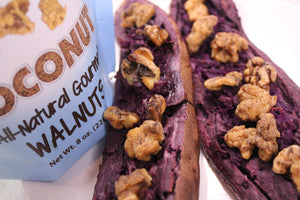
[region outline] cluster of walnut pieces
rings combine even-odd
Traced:
[[[209,15],[208,9],[204,3],[205,0],[186,0],[184,7],[188,15],[189,19],[193,24],[191,31],[186,38],[187,46],[190,53],[194,53],[198,51],[200,47],[203,43],[213,32],[214,26],[218,23],[218,18],[213,15]],[[229,62],[234,63],[239,60],[239,56],[238,52],[248,49],[248,42],[242,37],[239,34],[235,33],[220,32],[215,35],[215,37],[209,46],[212,48],[211,57],[216,60],[224,63]]]
[[[115,106],[108,107],[103,116],[114,128],[119,129],[125,128],[129,130],[124,145],[124,149],[130,158],[135,158],[142,161],[150,161],[152,156],[158,154],[162,147],[160,146],[161,142],[165,139],[163,127],[161,123],[162,116],[166,108],[165,100],[163,96],[156,94],[148,100],[147,108],[148,110],[148,120],[144,121],[140,127],[133,128],[135,124],[139,122],[139,116],[135,113],[129,111],[125,109],[121,109]],[[140,199],[139,194],[140,191],[150,186],[152,178],[150,177],[145,169],[139,169],[127,176],[120,176],[115,185],[116,193],[119,199]]]
[[[244,121],[249,121],[256,122],[257,120],[256,128],[247,128],[243,125],[234,127],[226,133],[224,139],[229,147],[236,147],[240,149],[241,154],[244,159],[249,159],[252,155],[253,149],[257,146],[259,150],[258,154],[261,160],[268,162],[276,156],[278,152],[277,138],[280,137],[280,133],[277,129],[276,125],[276,121],[273,114],[269,113],[273,106],[275,106],[277,101],[277,96],[271,96],[268,90],[264,89],[270,84],[264,84],[263,89],[253,82],[247,75],[251,74],[251,76],[257,75],[254,73],[249,73],[250,65],[260,67],[267,65],[261,63],[266,63],[264,60],[258,57],[254,57],[247,62],[246,70],[244,72],[245,77],[250,79],[244,81],[249,83],[241,86],[238,92],[239,103],[235,111],[235,115]],[[273,74],[277,74],[275,69],[270,65],[269,69],[272,68]],[[277,80],[273,76],[272,80]],[[261,80],[259,77],[257,81]]]
[[[136,26],[138,28],[145,26],[143,31],[146,36],[157,46],[159,47],[167,40],[168,36],[169,36],[167,31],[157,25],[146,25],[151,18],[155,15],[155,7],[149,4],[143,4],[136,2],[137,3],[132,3],[122,14],[122,20],[121,26],[125,28],[128,28]]]
[[[269,113],[273,106],[275,106],[277,101],[277,96],[271,96],[269,92],[269,83],[276,81],[277,73],[275,69],[268,63],[259,57],[255,57],[247,61],[246,68],[244,71],[245,81],[247,84],[241,86],[238,92],[239,103],[235,111],[236,116],[245,121],[257,122],[256,128],[247,128],[243,125],[237,126],[228,131],[224,137],[226,144],[230,147],[236,147],[240,149],[241,154],[244,159],[249,159],[252,155],[254,148],[258,147],[259,151],[258,153],[261,160],[268,162],[276,156],[278,152],[277,138],[281,136],[276,126],[276,121],[273,114]],[[237,62],[239,58],[237,53],[241,48],[244,49],[248,48],[248,42],[235,33],[220,33],[217,33],[215,38],[211,44],[213,51],[219,48],[214,48],[214,45],[220,46],[225,45],[225,48],[220,48],[221,51],[219,56],[225,56],[219,60],[222,62]],[[216,91],[221,90],[223,86],[237,86],[241,83],[243,76],[240,72],[235,71],[227,73],[223,76],[219,76],[208,79],[204,82],[204,86],[209,90]],[[227,50],[233,53],[234,57],[226,55]],[[231,50],[226,49],[228,46]],[[226,46],[226,43],[231,44]]]
[[[110,112],[109,115],[113,114],[114,116],[103,116],[112,124],[123,124],[120,127],[128,128],[127,124],[131,125],[124,143],[124,148],[129,157],[133,159],[137,159],[141,161],[150,161],[153,155],[158,154],[162,148],[160,145],[165,140],[164,130],[161,121],[166,108],[166,103],[164,97],[155,93],[148,101],[147,106],[148,113],[147,118],[139,127],[132,128],[137,123],[136,121],[132,122],[133,116],[137,115],[126,112],[125,116],[130,116],[125,119],[121,116]],[[151,51],[145,47],[140,47],[122,61],[120,68],[123,77],[129,86],[143,84],[147,89],[152,90],[156,82],[160,81],[160,69],[154,62],[154,57]],[[167,31],[157,25],[147,25],[147,23],[155,14],[155,7],[149,4],[133,3],[122,14],[123,22],[120,24],[125,28],[135,27],[139,28],[145,26],[140,33],[146,35],[158,48],[166,41],[169,36]],[[143,190],[148,188],[151,184],[152,179],[151,177],[144,168],[140,169],[137,169],[129,175],[120,176],[115,185],[116,194],[119,200],[138,200],[143,198],[141,194]],[[115,116],[120,116],[120,121],[119,123]],[[113,121],[109,120],[113,117]]]
[[[151,159],[152,155],[156,155],[161,149],[160,143],[165,140],[163,127],[161,123],[161,119],[164,112],[166,108],[165,101],[164,97],[160,95],[155,95],[149,99],[147,107],[148,111],[148,120],[144,121],[140,127],[133,128],[135,124],[139,123],[139,116],[135,113],[129,111],[125,109],[121,109],[115,106],[108,107],[103,116],[114,128],[119,129],[125,128],[130,130],[128,131],[126,140],[124,144],[124,148],[127,153],[131,158],[135,158],[142,161],[148,161]]]
[[[124,145],[124,149],[130,158],[135,158],[142,161],[150,161],[152,156],[157,154],[161,149],[160,143],[165,139],[163,127],[161,123],[162,116],[166,108],[165,100],[163,96],[155,94],[154,96],[150,98],[147,105],[148,113],[148,120],[144,121],[140,127],[133,128],[135,124],[139,121],[138,115],[125,109],[120,109],[115,106],[108,107],[103,116],[114,128],[119,129],[125,128],[129,130]],[[141,190],[150,187],[152,178],[145,169],[138,169],[129,175],[120,176],[115,185],[116,194],[119,199],[134,199],[138,200],[141,199],[139,194]]]
[[[205,4],[204,5],[204,0],[190,0],[186,1],[184,6],[187,13],[190,21],[193,22],[193,27],[192,25],[191,33],[187,36],[186,40],[188,49],[190,53],[194,53],[197,52],[200,47],[207,37],[211,35],[213,33],[213,29],[215,25],[216,25],[218,21],[217,17],[213,15],[209,15],[208,10]]]
[[[225,143],[231,148],[235,147],[239,149],[243,159],[250,159],[253,153],[254,148],[258,147],[258,155],[261,160],[265,162],[270,162],[274,157],[273,164],[273,172],[280,174],[286,174],[289,169],[292,180],[296,186],[298,193],[300,193],[300,145],[295,145],[289,146],[278,153],[278,145],[277,140],[280,136],[280,132],[277,130],[276,121],[273,114],[269,113],[272,108],[277,103],[277,96],[271,96],[269,92],[270,88],[269,84],[276,81],[277,77],[277,71],[268,63],[259,57],[254,57],[247,62],[244,72],[245,80],[246,84],[241,87],[238,93],[238,97],[240,102],[237,107],[235,113],[239,118],[245,121],[257,121],[256,128],[246,128],[245,125],[235,126],[225,134],[224,139]],[[222,79],[218,78],[215,84]],[[212,81],[216,79],[211,79]]]
[[[246,128],[245,125],[235,126],[225,134],[224,139],[227,145],[232,148],[235,147],[240,149],[242,158],[248,159],[252,156],[254,148],[258,148],[258,155],[261,160],[266,162],[270,161],[275,157],[273,164],[273,171],[279,174],[283,174],[287,173],[289,168],[291,174],[291,178],[296,186],[298,193],[300,193],[300,145],[293,145],[284,149],[278,154],[278,147],[277,140],[280,136],[280,132],[277,130],[276,121],[273,114],[269,113],[273,106],[275,106],[277,101],[277,96],[271,96],[269,92],[270,88],[269,84],[276,81],[277,77],[277,72],[270,63],[265,62],[261,57],[254,57],[248,60],[244,74],[246,84],[241,87],[238,93],[239,100],[240,102],[235,111],[236,116],[245,121],[257,121],[256,128]],[[204,3],[204,0],[188,0],[185,4],[185,9],[188,14],[189,20],[193,22],[191,33],[187,36],[186,40],[189,52],[194,53],[198,51],[201,45],[208,36],[212,34],[213,28],[217,23],[217,17],[208,14],[208,10]],[[211,57],[218,61],[225,63],[227,62],[236,63],[239,59],[238,52],[248,49],[248,42],[238,34],[234,33],[218,32],[211,44],[212,52]],[[206,89],[213,91],[217,91],[221,90],[223,86],[238,86],[241,82],[244,76],[239,72],[236,71],[227,73],[223,76],[219,76],[208,79],[203,83]]]

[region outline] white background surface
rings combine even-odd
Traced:
[[[250,40],[263,51],[279,66],[284,69],[291,78],[300,86],[299,70],[300,66],[300,52],[299,48],[300,44],[300,0],[234,0],[238,9],[242,20],[242,24]],[[63,200],[67,199],[78,200],[87,200],[92,198],[100,161],[100,150],[101,142],[91,149],[79,160],[57,181],[44,183],[40,182],[36,182],[13,180],[0,180],[0,200]],[[204,200],[215,200],[220,199],[225,200],[230,198],[220,184],[211,170],[202,154],[201,153],[199,163],[201,168],[200,195],[199,199]],[[152,2],[160,6],[168,13],[170,0],[152,0]],[[114,5],[114,11],[118,6],[121,0],[112,0]]]

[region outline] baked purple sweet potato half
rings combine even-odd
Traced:
[[[98,178],[95,188],[93,199],[122,199],[129,196],[138,199],[198,199],[199,179],[199,136],[197,130],[197,124],[193,102],[193,94],[192,71],[186,46],[177,30],[176,25],[166,13],[153,4],[145,0],[126,0],[115,14],[115,34],[120,50],[120,68],[116,75],[115,92],[113,107],[110,107],[111,112],[103,117],[110,122],[103,154],[103,160],[100,166]],[[137,143],[131,140],[142,126],[145,132],[143,137],[150,135],[154,132],[163,129],[162,134],[154,136],[158,141],[149,142],[147,146],[141,147],[148,139],[140,137]],[[131,123],[116,121],[110,119],[121,116],[130,116]],[[152,103],[148,103],[155,97],[155,102],[164,102],[164,106],[151,108]],[[144,128],[150,124],[155,124],[151,128]],[[137,148],[133,148],[133,144],[141,145]],[[152,155],[143,155],[152,151]],[[165,112],[154,113],[158,110]],[[156,149],[151,145],[155,143]]]
[[[292,145],[300,145],[300,135],[299,124],[300,89],[287,75],[283,70],[279,67],[264,53],[255,46],[247,37],[241,24],[238,12],[232,0],[210,0],[200,1],[172,0],[170,16],[174,19],[188,47],[193,71],[193,78],[195,91],[194,96],[201,146],[206,157],[211,167],[224,186],[238,199],[300,199],[296,176],[300,176],[300,171],[291,167],[292,163],[297,163],[298,149],[294,148],[287,149],[284,161],[278,159],[278,153]],[[245,90],[248,96],[255,87],[254,96],[259,96],[257,91],[261,91],[263,98],[269,98],[270,103],[264,104],[251,103],[246,106],[246,102],[242,103],[245,97]],[[275,167],[279,164],[285,165],[284,173],[279,172]],[[239,40],[239,46],[221,47],[226,43],[235,43]],[[198,21],[200,15],[206,16],[213,15],[208,23],[206,18]],[[225,33],[241,36],[234,39]],[[272,140],[263,139],[273,134]],[[266,128],[268,128],[267,136],[262,134]],[[295,158],[288,161],[288,157],[293,154]],[[197,7],[201,7],[199,11],[192,10]],[[193,25],[195,20],[199,25]],[[233,72],[238,75],[233,76]],[[242,108],[242,104],[247,107]],[[282,152],[280,157],[284,157]]]

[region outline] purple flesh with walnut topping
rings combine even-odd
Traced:
[[[150,162],[145,162],[130,158],[125,151],[123,146],[128,130],[116,130],[109,126],[103,156],[103,161],[101,165],[95,190],[93,199],[116,199],[114,184],[120,175],[126,175],[138,168],[145,168],[152,177],[152,184],[149,189],[145,189],[141,192],[144,193],[145,199],[185,199],[184,195],[189,195],[190,199],[198,199],[199,177],[199,168],[198,161],[200,149],[193,104],[192,103],[192,76],[188,58],[187,50],[182,48],[183,41],[174,27],[175,23],[170,21],[170,18],[161,10],[155,6],[155,16],[146,23],[151,25],[156,24],[168,31],[169,37],[164,44],[159,47],[155,46],[143,33],[144,26],[140,28],[132,27],[126,29],[120,25],[122,21],[121,14],[133,2],[147,3],[145,0],[126,0],[115,14],[115,32],[116,38],[121,50],[120,62],[140,47],[148,47],[154,56],[154,63],[160,68],[161,72],[160,80],[156,82],[152,90],[147,89],[142,83],[135,83],[130,86],[122,76],[121,69],[116,76],[115,95],[113,105],[117,106],[122,109],[127,109],[138,114],[140,118],[139,126],[147,117],[146,103],[155,94],[161,94],[166,100],[166,110],[162,118],[162,123],[165,134],[165,140],[162,144],[162,149],[157,155],[153,156]]]
[[[275,174],[272,170],[272,161],[268,162],[264,162],[259,159],[256,150],[250,160],[242,159],[239,149],[229,148],[224,141],[224,136],[232,127],[245,124],[245,123],[235,116],[235,109],[239,102],[237,95],[239,87],[224,87],[219,91],[209,91],[203,87],[203,83],[206,79],[218,76],[222,76],[231,71],[238,71],[243,73],[247,60],[255,56],[259,56],[271,64],[277,70],[278,74],[276,82],[270,84],[270,95],[277,95],[277,103],[271,111],[275,116],[278,129],[282,136],[278,140],[279,151],[288,146],[295,144],[300,145],[300,138],[299,121],[300,92],[299,87],[288,77],[284,71],[271,61],[269,57],[257,48],[247,37],[244,32],[235,6],[232,0],[207,0],[203,2],[208,8],[209,13],[218,17],[218,23],[215,27],[212,35],[208,37],[197,52],[190,55],[191,64],[193,69],[193,77],[195,89],[194,95],[196,106],[196,110],[199,132],[201,139],[202,147],[210,165],[222,183],[239,199],[300,199],[295,186],[288,175],[281,175]],[[237,33],[246,39],[249,44],[248,50],[239,53],[240,57],[238,63],[221,63],[211,58],[211,52],[210,43],[217,32],[232,32]],[[187,37],[191,30],[192,23],[188,20],[188,16],[184,8],[184,4],[187,0],[173,0],[171,6],[171,16],[176,22],[183,38]],[[246,126],[255,127],[255,123],[246,122]]]

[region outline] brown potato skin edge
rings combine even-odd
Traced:
[[[192,69],[190,64],[189,55],[185,43],[179,34],[178,29],[174,21],[170,18],[172,24],[177,33],[178,37],[178,42],[180,50],[181,76],[182,76],[185,93],[185,97],[187,101],[187,108],[186,113],[188,117],[185,123],[185,129],[183,145],[181,156],[180,165],[180,170],[179,175],[176,181],[175,190],[175,199],[178,200],[190,200],[188,199],[198,200],[199,196],[200,172],[199,162],[200,146],[200,139],[199,137],[193,97],[194,88],[192,78]]]

